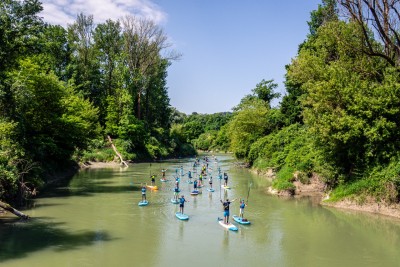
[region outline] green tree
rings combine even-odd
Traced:
[[[268,122],[267,115],[270,110],[267,104],[262,100],[255,98],[242,103],[241,110],[236,113],[228,124],[228,130],[227,130],[230,141],[230,148],[236,157],[241,158],[246,158],[248,154],[251,144],[264,135],[268,126]]]
[[[94,29],[93,16],[91,15],[87,16],[81,13],[79,13],[74,23],[68,26],[68,42],[71,49],[71,56],[70,63],[68,66],[68,73],[74,84],[76,84],[78,89],[84,93],[85,97],[89,98],[94,103],[96,107],[100,107],[102,105],[102,101],[105,96],[104,92],[101,91],[100,82],[100,69],[99,62],[97,59],[97,51],[94,42]]]
[[[118,72],[118,65],[124,64],[122,63],[123,58],[121,55],[123,48],[122,30],[119,21],[107,20],[105,23],[97,25],[93,34],[94,44],[94,50],[96,51],[97,63],[100,69],[99,85],[98,92],[99,96],[100,121],[102,125],[104,125],[107,117],[107,111],[114,112],[114,110],[109,108],[111,104],[114,109],[113,103],[114,105],[117,100],[117,95],[118,81],[121,77]]]
[[[318,30],[317,38],[308,45],[314,49],[301,50],[298,57],[289,68],[288,74],[292,80],[301,83],[306,95],[303,101],[305,122],[309,127],[310,132],[315,135],[319,147],[323,148],[328,161],[334,162],[336,167],[340,169],[343,174],[350,175],[363,169],[376,162],[384,162],[397,153],[398,147],[398,114],[399,98],[397,94],[398,82],[398,76],[396,72],[386,66],[386,62],[379,58],[372,59],[364,54],[356,47],[361,45],[363,34],[355,23],[334,22],[326,25]]]
[[[38,36],[43,28],[43,23],[38,14],[42,9],[41,3],[36,0],[27,0],[23,1],[11,0],[5,0],[0,2],[0,114],[11,118],[15,114],[13,108],[12,95],[10,91],[10,84],[7,79],[7,73],[18,66],[19,60],[25,56],[36,54],[39,50],[38,47]]]

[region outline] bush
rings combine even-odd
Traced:
[[[279,170],[276,177],[278,177],[272,182],[272,187],[278,190],[292,190],[296,189],[292,182],[294,181],[294,169],[287,165],[284,166],[284,167]]]
[[[332,191],[330,201],[337,201],[344,198],[359,197],[364,197],[368,196],[373,197],[379,201],[381,200],[390,203],[398,203],[400,200],[400,162],[396,157],[386,166],[377,166],[367,171],[357,179],[350,181],[344,182]]]

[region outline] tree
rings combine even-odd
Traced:
[[[253,90],[252,89],[253,94],[259,98],[267,103],[270,108],[271,106],[271,101],[275,98],[279,98],[281,93],[277,93],[273,91],[279,86],[277,84],[272,81],[274,80],[267,80],[267,81],[263,79],[260,83],[259,82]]]
[[[148,86],[150,79],[151,73],[153,73],[159,65],[161,61],[165,60],[169,61],[176,60],[181,56],[171,51],[164,51],[172,45],[168,42],[167,37],[162,29],[156,25],[153,21],[139,18],[132,16],[128,16],[123,19],[123,24],[124,28],[123,32],[124,40],[124,48],[127,62],[129,69],[130,78],[137,108],[136,115],[138,119],[142,119],[141,108],[143,95],[148,94],[147,90],[149,90]],[[162,52],[166,52],[166,55],[162,55]]]
[[[267,115],[270,110],[268,106],[264,101],[260,99],[254,98],[243,103],[241,110],[236,112],[233,117],[228,124],[227,134],[230,140],[230,148],[236,157],[241,158],[246,158],[248,154],[251,144],[264,135],[268,126],[268,122]]]
[[[400,2],[396,0],[338,0],[342,8],[342,12],[359,26],[363,34],[364,38],[360,40],[360,44],[362,44],[361,50],[369,56],[378,57],[382,58],[392,66],[399,67],[400,63]],[[378,45],[371,40],[372,34],[370,27],[371,27],[381,45]]]
[[[27,0],[23,1],[11,0],[5,0],[0,2],[0,114],[11,118],[15,114],[13,108],[12,95],[10,91],[10,84],[7,79],[7,72],[17,67],[20,59],[28,55],[36,54],[39,50],[37,45],[39,33],[43,30],[43,23],[38,14],[42,9],[41,3],[36,0]]]
[[[322,0],[322,6],[321,4],[319,5],[317,10],[312,11],[310,15],[310,21],[308,22],[307,23],[309,27],[310,36],[315,36],[317,32],[318,28],[319,28],[329,22],[336,21],[338,21],[338,13],[336,0]]]
[[[114,110],[110,110],[110,105],[114,104],[117,99],[117,95],[118,79],[121,79],[121,75],[118,75],[118,68],[122,63],[123,58],[121,54],[123,50],[122,45],[123,43],[120,24],[119,21],[108,20],[102,24],[98,24],[93,35],[94,43],[98,65],[100,69],[100,80],[98,86],[99,97],[100,121],[103,126],[106,123],[107,111],[114,112]]]
[[[285,80],[286,78],[285,85],[287,94],[283,96],[281,104],[281,112],[284,117],[285,125],[288,126],[294,123],[303,123],[302,112],[302,107],[300,103],[300,99],[304,96],[305,92],[302,88],[302,84],[297,82],[293,81],[286,75]],[[336,0],[322,0],[322,4],[318,5],[318,9],[311,12],[310,17],[310,21],[307,22],[309,27],[309,33],[307,39],[303,43],[299,45],[299,52],[303,49],[313,49],[307,45],[312,43],[313,39],[317,37],[318,29],[331,22],[335,22],[339,21],[338,14],[337,4]],[[286,69],[290,68],[289,64]]]
[[[362,170],[376,162],[385,162],[397,153],[399,143],[398,134],[398,106],[400,100],[397,93],[399,87],[398,80],[398,74],[386,66],[385,62],[380,58],[371,58],[357,49],[361,44],[360,39],[364,36],[356,23],[332,22],[319,29],[316,38],[307,45],[313,49],[302,49],[288,70],[288,75],[292,81],[302,84],[302,88],[306,93],[302,100],[304,121],[310,131],[314,135],[317,145],[325,151],[325,157],[328,162],[334,162],[335,166],[342,174],[351,175],[356,171]]]
[[[99,63],[96,57],[97,56],[97,52],[95,48],[93,35],[94,31],[93,16],[91,15],[87,16],[81,13],[77,17],[76,21],[71,25],[68,26],[68,42],[71,48],[71,59],[70,64],[68,67],[69,76],[78,87],[84,94],[87,97],[98,107],[100,107],[104,96],[102,91],[100,91],[100,78]]]

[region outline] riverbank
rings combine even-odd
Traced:
[[[378,214],[392,217],[400,219],[400,204],[391,204],[379,202],[374,198],[370,197],[361,199],[353,198],[355,199],[345,199],[333,202],[329,198],[329,193],[325,193],[325,185],[319,177],[314,174],[310,179],[308,184],[303,184],[296,179],[293,183],[296,189],[292,191],[285,190],[279,191],[270,187],[268,188],[267,193],[274,195],[288,197],[288,196],[297,197],[311,196],[320,198],[319,203],[320,205],[349,210],[359,211]],[[271,169],[267,171],[263,171],[251,170],[264,178],[271,181],[277,177]]]
[[[330,202],[325,198],[321,201],[321,205],[342,209],[358,211],[373,213],[388,216],[394,217],[400,219],[400,204],[389,204],[375,201],[371,198],[372,199],[365,200],[361,203],[355,200],[347,199],[335,202]]]

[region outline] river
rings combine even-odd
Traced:
[[[185,213],[189,215],[189,221],[180,221],[175,216],[178,206],[171,203],[173,180],[176,169],[183,165],[185,173],[192,169],[193,159],[170,160],[159,163],[139,163],[126,168],[85,169],[73,177],[69,184],[44,193],[36,199],[32,208],[23,212],[32,217],[31,221],[0,220],[0,266],[12,267],[17,266],[43,267],[50,266],[192,266],[364,266],[400,266],[400,220],[377,215],[347,211],[320,206],[314,198],[280,198],[266,194],[269,182],[264,178],[233,166],[233,159],[228,155],[218,155],[219,163],[211,161],[215,192],[207,192],[205,187],[202,194],[191,196],[192,185],[187,183],[187,174],[182,178],[180,187],[189,202],[185,204]],[[248,205],[245,210],[245,215],[251,222],[250,226],[238,225],[239,230],[235,232],[226,230],[217,223],[217,218],[223,216],[220,198],[247,198],[249,192]],[[156,184],[160,187],[158,191],[148,191],[149,206],[138,207],[141,198],[140,183],[150,183],[149,175],[157,173]],[[216,173],[217,167],[228,173],[230,189],[221,191]],[[168,168],[167,177],[172,181],[161,183],[160,178],[162,168]],[[231,214],[238,214],[239,203],[231,203]]]

